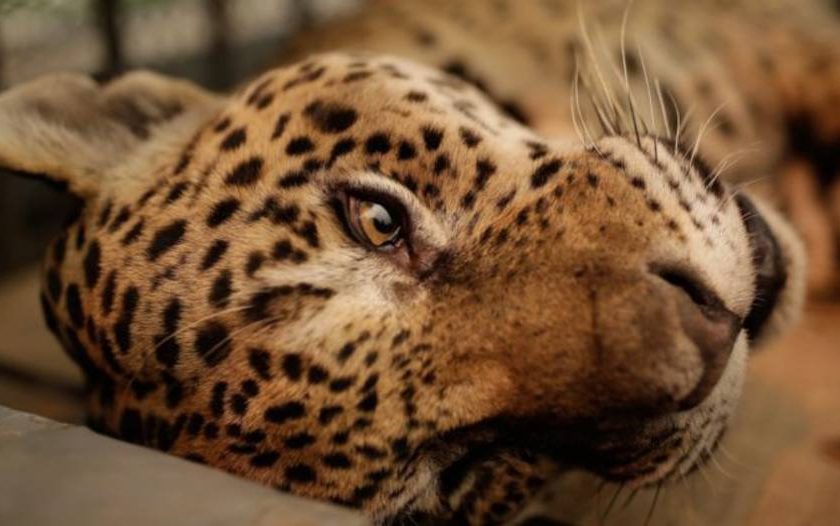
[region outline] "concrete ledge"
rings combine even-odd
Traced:
[[[326,504],[283,494],[215,470],[154,451],[124,443],[96,434],[85,428],[61,423],[0,407],[0,525],[35,525],[92,526],[118,524],[122,526],[172,525],[325,526],[364,526],[370,523],[357,514]]]

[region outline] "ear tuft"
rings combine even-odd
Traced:
[[[55,74],[18,86],[0,95],[0,167],[25,174],[39,176],[67,187],[70,192],[86,198],[96,195],[112,169],[132,158],[140,146],[150,141],[178,139],[181,134],[191,133],[219,109],[220,98],[188,82],[172,79],[149,72],[134,72],[126,75],[102,87],[87,77],[71,74]]]

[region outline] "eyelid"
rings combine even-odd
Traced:
[[[423,251],[444,249],[449,243],[448,229],[440,217],[431,210],[410,190],[398,182],[380,173],[372,171],[349,171],[340,173],[322,174],[323,186],[327,192],[326,199],[339,201],[338,197],[350,192],[355,192],[377,197],[390,203],[394,203],[402,209],[407,220],[405,226],[405,234],[412,242],[415,249]],[[346,226],[345,218],[341,216]],[[344,214],[343,209],[338,212]]]

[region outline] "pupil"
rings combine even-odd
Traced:
[[[380,233],[388,234],[392,232],[394,228],[394,223],[392,217],[386,209],[380,205],[376,205],[373,211],[373,225]]]

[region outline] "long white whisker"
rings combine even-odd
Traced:
[[[703,124],[699,130],[697,135],[693,149],[690,158],[689,165],[693,165],[695,159],[699,149],[701,142],[703,136],[709,126],[717,115],[723,110],[727,103],[722,103],[715,109],[709,117]]]

